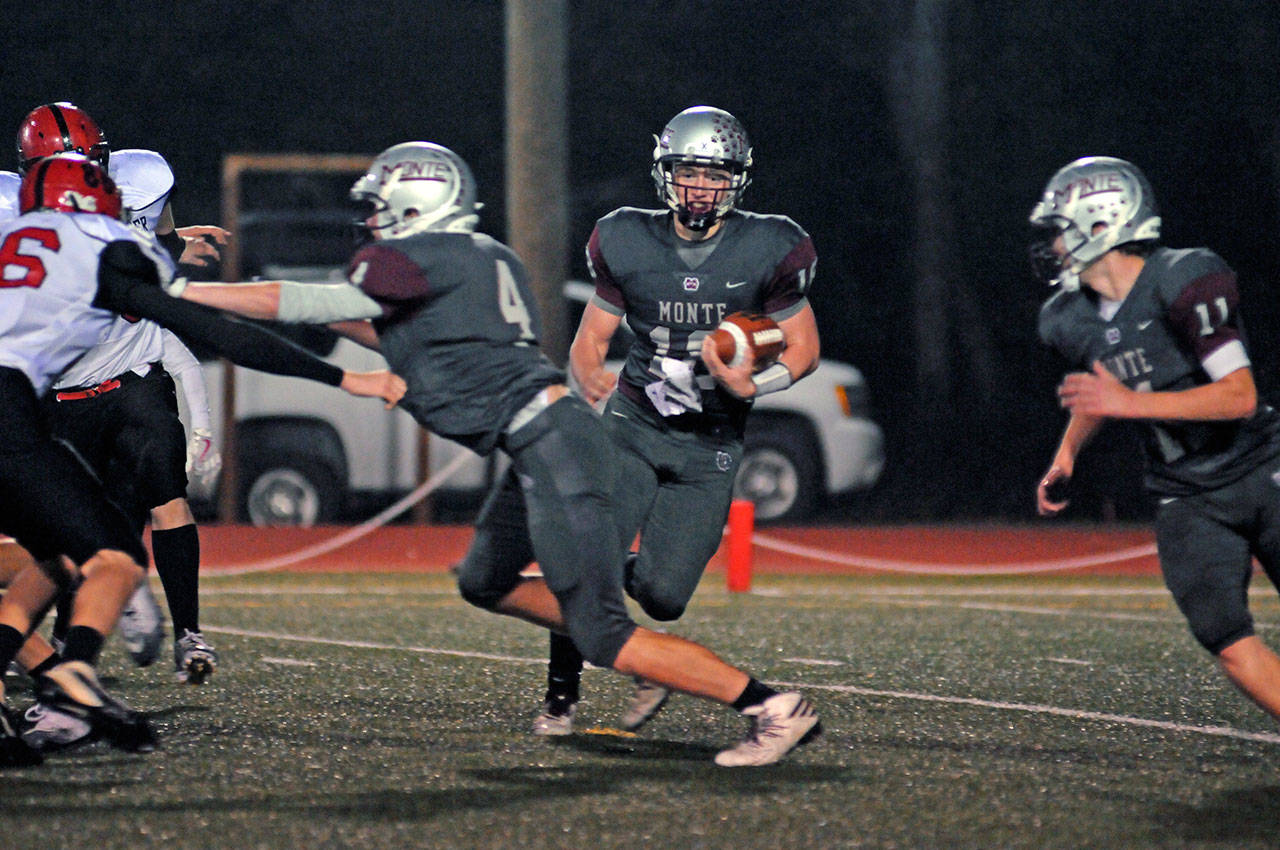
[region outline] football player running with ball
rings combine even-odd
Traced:
[[[197,284],[172,288],[182,297],[255,317],[291,321],[334,322],[370,303],[380,312],[372,323],[333,325],[354,339],[379,348],[394,371],[409,382],[402,405],[426,428],[484,455],[500,448],[512,458],[511,467],[482,508],[471,548],[457,571],[460,590],[469,603],[562,632],[591,663],[731,706],[752,719],[752,732],[743,742],[715,756],[721,766],[761,765],[776,761],[821,731],[814,708],[799,693],[777,693],[694,642],[637,626],[628,615],[622,591],[626,546],[610,504],[618,472],[615,449],[591,406],[567,389],[564,373],[537,350],[539,327],[524,265],[508,247],[476,232],[476,188],[470,169],[454,152],[428,142],[409,142],[383,151],[352,189],[353,198],[371,205],[366,220],[375,240],[357,252],[348,269],[349,284],[319,285],[277,281],[245,284]],[[535,557],[545,578],[520,575]]]
[[[782,390],[817,368],[820,335],[806,294],[815,274],[816,254],[809,236],[789,217],[747,212],[736,208],[751,178],[752,151],[744,128],[732,114],[710,106],[696,106],[674,116],[656,139],[651,173],[664,209],[620,208],[598,221],[585,249],[596,292],[585,309],[570,352],[570,368],[588,402],[606,405],[602,423],[617,448],[616,518],[627,547],[640,534],[639,550],[628,558],[624,580],[627,591],[655,621],[674,621],[682,615],[709,561],[719,547],[742,454],[745,422],[755,396]],[[707,337],[727,315],[741,311],[762,313],[779,323],[786,345],[779,361],[757,367],[751,358],[732,368],[720,359]],[[546,700],[532,727],[535,734],[564,736],[572,731],[583,659],[563,635],[551,633]],[[641,678],[619,724],[627,731],[636,731],[662,708],[670,692]],[[604,367],[610,342],[624,319],[636,335],[619,376]]]
[[[172,279],[175,264],[151,235],[122,222],[123,204],[116,185],[101,167],[78,153],[48,156],[29,168],[20,186],[20,217],[0,228],[0,248],[5,286],[0,287],[0,424],[6,439],[0,443],[0,533],[10,535],[37,560],[17,573],[0,602],[0,670],[8,667],[59,592],[75,591],[62,660],[39,676],[42,703],[88,722],[96,735],[125,750],[149,750],[156,742],[146,718],[107,694],[93,670],[104,642],[143,575],[148,558],[139,536],[101,484],[63,444],[53,439],[40,413],[38,400],[61,371],[98,342],[120,313],[147,318],[185,334],[246,367],[338,385],[355,395],[380,396],[392,406],[403,395],[404,382],[387,372],[349,373],[330,365],[266,331],[172,299],[159,288]],[[0,764],[19,765],[39,761],[38,752],[16,734],[0,687]]]
[[[1055,174],[1031,214],[1031,223],[1048,231],[1034,251],[1045,279],[1061,288],[1043,305],[1038,323],[1042,339],[1082,370],[1067,375],[1058,389],[1060,404],[1071,413],[1059,446],[1036,492],[1038,513],[1050,517],[1067,507],[1066,488],[1083,445],[1110,418],[1144,422],[1146,490],[1157,500],[1155,527],[1162,576],[1197,641],[1216,659],[1229,681],[1280,721],[1280,659],[1257,637],[1246,601],[1255,556],[1274,585],[1280,586],[1280,414],[1258,400],[1240,317],[1236,276],[1221,258],[1205,248],[1175,250],[1158,245],[1161,223],[1149,182],[1133,163],[1109,157],[1088,157],[1070,163]]]

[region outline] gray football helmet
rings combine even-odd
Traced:
[[[695,106],[681,112],[670,120],[660,135],[655,137],[652,174],[659,197],[679,218],[684,225],[695,231],[706,230],[735,207],[751,180],[752,152],[746,132],[738,120],[726,111],[708,106]],[[734,175],[729,187],[721,192],[711,210],[704,213],[693,213],[682,204],[673,174],[674,167],[679,164],[722,168]]]
[[[470,169],[463,159],[446,147],[427,142],[406,142],[389,148],[375,158],[366,173],[355,182],[350,191],[353,201],[373,203],[372,222],[363,222],[376,239],[399,237],[429,230],[471,232],[479,221],[476,185]]]
[[[1096,156],[1078,159],[1060,169],[1051,179],[1030,215],[1031,225],[1047,230],[1046,238],[1032,246],[1032,261],[1038,275],[1051,285],[1062,284],[1069,288],[1078,286],[1078,274],[1110,250],[1125,243],[1158,240],[1161,222],[1150,184],[1140,170],[1130,162],[1117,158]],[[1059,254],[1052,244],[1060,237],[1065,254]]]

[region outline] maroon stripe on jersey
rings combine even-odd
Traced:
[[[352,258],[347,277],[381,306],[384,319],[393,323],[415,313],[430,293],[430,286],[425,271],[400,250],[375,243],[364,247]]]
[[[620,310],[626,311],[626,303],[621,289],[603,256],[600,246],[599,229],[597,225],[593,230],[586,247],[586,255],[589,269],[595,284],[595,293],[602,299]]]
[[[1201,362],[1225,343],[1241,339],[1238,315],[1239,298],[1235,274],[1227,269],[1200,276],[1187,285],[1170,307],[1169,320],[1181,341],[1189,347]]]
[[[810,238],[806,237],[798,242],[775,269],[772,277],[763,289],[763,312],[771,314],[792,306],[803,297],[812,279],[816,266],[816,251]]]

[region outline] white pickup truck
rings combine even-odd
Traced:
[[[204,365],[215,427],[222,425],[222,381],[227,367],[235,369],[237,447],[238,517],[258,525],[307,525],[360,518],[358,506],[389,502],[420,484],[420,429],[404,411],[385,411],[377,401],[355,398],[316,383],[263,374],[213,361]],[[848,364],[824,359],[814,373],[784,392],[763,396],[749,418],[744,459],[736,483],[737,495],[755,502],[757,519],[764,522],[795,521],[809,517],[826,496],[867,488],[877,481],[885,464],[882,429],[869,418],[865,382],[860,372]],[[453,442],[432,435],[428,442],[429,471],[440,470],[461,451],[471,455],[435,492],[437,503],[459,500],[475,505],[506,460],[483,459]],[[384,367],[381,356],[321,329],[312,329],[318,353],[343,367],[364,370]],[[264,266],[262,276],[325,279],[341,270]],[[592,287],[570,280],[563,287],[574,327]],[[626,324],[610,352],[611,358],[626,349]]]

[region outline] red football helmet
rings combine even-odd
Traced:
[[[109,145],[98,125],[87,113],[69,102],[60,102],[40,106],[28,113],[20,125],[17,138],[19,173],[23,174],[39,159],[62,152],[73,152],[83,154],[106,170],[109,157]]]
[[[63,153],[41,159],[28,170],[23,177],[19,192],[19,206],[21,214],[37,210],[98,213],[121,220],[123,208],[122,197],[116,185],[103,168],[84,156],[74,153]]]

